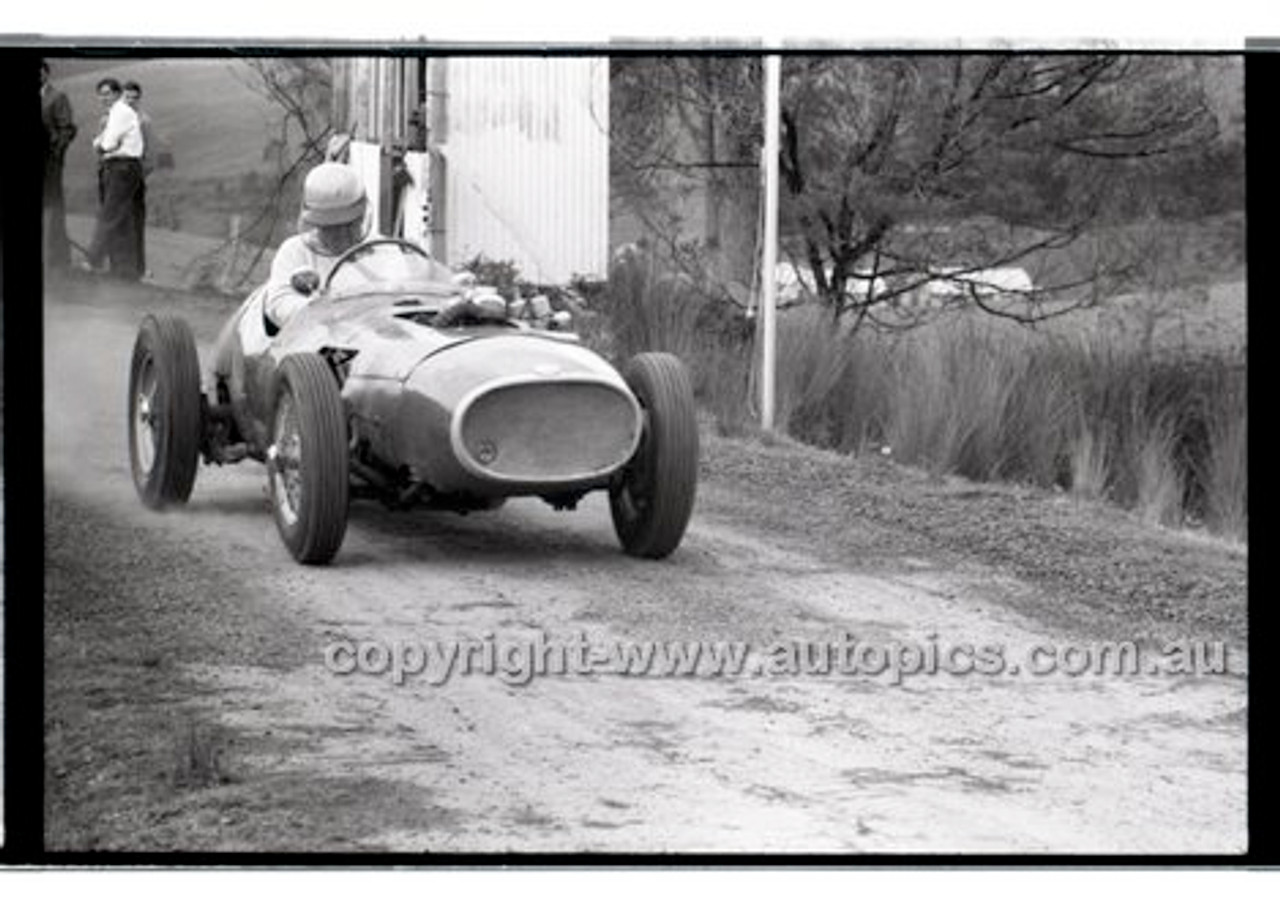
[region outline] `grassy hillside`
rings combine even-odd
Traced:
[[[276,116],[268,102],[249,88],[249,72],[242,62],[230,59],[172,59],[116,61],[50,60],[56,82],[68,93],[80,132],[69,151],[65,176],[69,210],[90,214],[96,207],[96,163],[91,145],[100,112],[95,92],[96,81],[105,76],[138,81],[144,89],[143,105],[151,116],[161,143],[173,150],[174,170],[156,174],[150,204],[152,224],[224,237],[228,215],[238,210],[247,214],[257,194],[255,188],[271,170],[262,153]]]
[[[53,57],[47,58],[51,68],[51,76],[56,83],[62,84],[71,79],[99,73],[107,75],[122,64],[117,55],[104,55],[102,56],[89,56],[81,58],[61,58]]]
[[[213,287],[236,295],[265,280],[275,250],[270,246],[257,256],[258,247],[248,244],[232,247],[225,240],[149,226],[147,237],[147,265],[151,284],[164,287],[206,291]],[[89,244],[94,228],[94,218],[87,215],[69,215],[67,225],[71,240],[83,248]],[[256,266],[250,268],[256,257]]]

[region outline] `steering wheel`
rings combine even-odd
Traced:
[[[331,284],[334,276],[341,267],[373,248],[379,246],[388,245],[397,246],[423,257],[429,261],[433,261],[430,255],[418,245],[406,239],[395,237],[381,237],[364,241],[350,248],[337,259],[330,268],[323,283],[322,290],[327,291]]]

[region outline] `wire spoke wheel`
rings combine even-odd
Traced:
[[[667,556],[678,547],[690,519],[696,494],[699,444],[694,401],[688,374],[679,359],[666,353],[642,353],[630,360],[622,374],[644,410],[644,419],[639,445],[631,461],[620,471],[610,489],[610,506],[616,533],[625,551],[637,557],[658,559]]]
[[[169,316],[147,316],[140,327],[131,362],[128,405],[128,438],[131,473],[139,498],[149,507],[158,509],[187,502],[194,484],[203,429],[203,420],[198,357],[190,328],[180,319]]]
[[[266,457],[272,511],[283,542],[297,561],[306,564],[327,564],[336,555],[345,534],[349,494],[348,457],[345,410],[335,376],[322,356],[310,353],[289,355],[280,365],[271,424],[271,441]]]

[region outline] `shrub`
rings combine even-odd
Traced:
[[[1204,456],[1199,463],[1200,470],[1199,479],[1204,492],[1204,511],[1207,524],[1214,531],[1243,541],[1247,540],[1248,456],[1247,423],[1248,417],[1246,384],[1243,368],[1220,368],[1205,388],[1201,406],[1205,421],[1207,443]]]
[[[1178,456],[1179,438],[1178,416],[1168,410],[1152,415],[1142,415],[1136,422],[1134,464],[1136,507],[1142,518],[1152,523],[1175,526],[1182,524],[1185,487],[1183,474]]]
[[[1109,493],[1109,477],[1111,473],[1111,446],[1108,433],[1093,426],[1086,420],[1081,419],[1078,432],[1074,434],[1068,443],[1067,455],[1070,463],[1069,487],[1076,496],[1088,499],[1105,499]]]
[[[965,317],[942,321],[901,335],[866,333],[850,336],[820,308],[801,306],[778,317],[777,425],[794,438],[824,447],[856,453],[887,446],[895,459],[942,473],[1065,489],[1082,498],[1108,499],[1135,511],[1146,520],[1172,526],[1203,521],[1214,531],[1245,540],[1247,532],[1247,417],[1243,352],[1191,354],[1187,347],[1166,355],[1137,339],[1094,333],[1062,337]],[[602,305],[613,351],[619,357],[644,349],[671,350],[693,368],[696,394],[722,431],[735,431],[750,419],[756,389],[751,373],[754,351],[750,331],[733,330],[732,310],[644,259],[632,258],[613,270]]]
[[[691,370],[695,394],[704,408],[710,411],[724,430],[734,430],[749,418],[751,358],[754,323],[743,316],[734,303],[707,295],[685,276],[665,270],[653,256],[628,256],[611,266],[607,287],[593,297],[592,306],[598,310],[604,324],[583,339],[618,363],[641,351],[665,351],[677,355]]]
[[[518,294],[519,270],[513,260],[491,260],[480,253],[462,264],[462,269],[474,275],[477,285],[492,287],[510,303]]]

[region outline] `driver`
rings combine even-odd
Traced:
[[[368,238],[365,222],[366,194],[358,175],[350,166],[335,162],[325,162],[315,167],[308,173],[304,183],[302,208],[298,223],[299,232],[282,243],[273,260],[267,284],[265,307],[267,317],[278,329],[308,303],[309,296],[302,294],[292,283],[293,276],[304,269],[322,277],[343,253]]]

